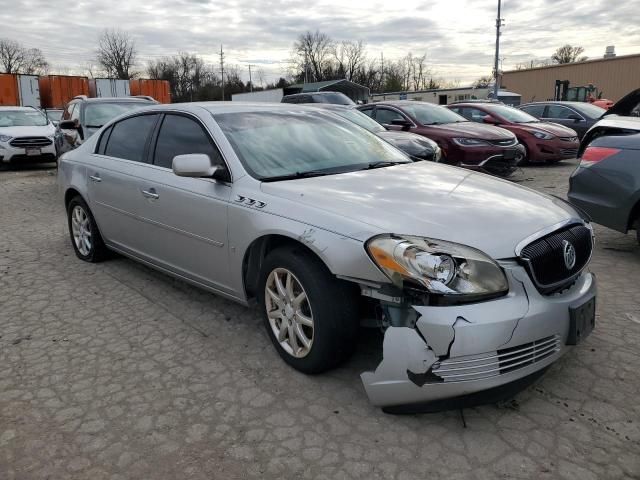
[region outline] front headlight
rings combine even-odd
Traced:
[[[477,139],[471,138],[452,138],[453,142],[460,146],[470,147],[479,146],[485,146],[490,145],[490,143],[484,140]]]
[[[554,138],[554,136],[545,132],[539,131],[534,131],[532,132],[535,137],[539,139],[550,140]]]
[[[471,296],[476,297],[491,296],[508,291],[508,282],[502,270],[495,261],[479,250],[460,244],[439,240],[409,236],[384,235],[370,239],[365,246],[373,261],[392,282],[400,288],[407,286],[422,286],[431,293],[450,296]]]
[[[0,142],[9,142],[12,138],[11,136],[5,135],[0,135]]]

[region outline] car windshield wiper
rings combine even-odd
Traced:
[[[366,168],[363,169],[365,170],[380,168],[401,164],[411,163],[413,162],[399,161],[379,161],[375,162],[372,162],[368,164]]]
[[[266,182],[271,182],[285,180],[298,179],[329,175],[330,175],[336,172],[329,172],[322,170],[310,170],[312,171],[297,172],[289,174],[282,175],[270,177],[262,178],[261,181]]]

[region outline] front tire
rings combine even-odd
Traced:
[[[348,283],[336,279],[318,258],[301,248],[278,248],[268,254],[263,264],[260,275],[258,299],[267,332],[279,355],[284,361],[297,370],[310,374],[323,372],[335,367],[347,359],[353,353],[358,325],[357,318],[357,307],[353,287]]]
[[[79,196],[75,196],[69,203],[67,208],[68,224],[72,245],[77,257],[82,260],[87,262],[96,263],[105,259],[108,251],[103,241],[94,218],[86,202]]]

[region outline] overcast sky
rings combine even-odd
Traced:
[[[255,64],[254,71],[261,68],[270,80],[286,73],[292,45],[297,35],[307,30],[320,30],[339,40],[364,40],[370,57],[398,58],[411,51],[416,54],[426,53],[436,77],[459,81],[463,85],[491,72],[494,52],[497,0],[365,1],[349,0],[155,0],[144,5],[140,2],[111,0],[72,1],[68,0],[0,0],[0,36],[16,40],[28,47],[39,47],[57,72],[64,73],[80,73],[95,57],[95,45],[103,28],[119,28],[129,31],[136,40],[142,71],[147,61],[180,51],[186,51],[204,56],[207,62],[218,61],[214,54],[223,43],[227,62],[238,65],[243,75],[248,76],[246,65]],[[601,57],[607,45],[615,45],[618,55],[640,53],[640,27],[637,0],[624,2],[604,0],[504,0],[502,17],[506,20],[502,37],[501,54],[505,71],[521,62],[550,56],[557,47],[567,43],[584,46],[586,55],[592,58]]]

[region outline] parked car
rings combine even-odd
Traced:
[[[564,159],[575,158],[578,152],[579,142],[576,132],[568,127],[547,122],[542,122],[529,114],[513,107],[494,103],[476,104],[461,103],[447,107],[470,121],[494,125],[508,130],[515,134],[519,142],[525,148],[524,159],[530,162],[555,162]]]
[[[353,106],[347,106],[331,104],[315,104],[314,107],[330,111],[357,124],[387,141],[407,154],[414,159],[419,160],[435,161],[438,162],[441,158],[441,150],[435,142],[425,137],[408,132],[394,131],[388,130],[370,117],[359,111]]]
[[[369,115],[389,130],[407,131],[427,137],[436,142],[443,151],[443,162],[506,177],[514,171],[518,162],[523,158],[524,150],[518,143],[515,135],[507,130],[488,125],[480,125],[472,122],[444,107],[424,102],[412,101],[387,101],[358,107],[360,111]]]
[[[0,163],[15,163],[29,161],[41,161],[48,162],[55,161],[57,157],[54,142],[55,129],[53,125],[41,111],[32,107],[14,107],[0,106]]]
[[[595,105],[584,102],[554,101],[537,102],[520,105],[518,108],[535,117],[546,122],[551,122],[563,125],[576,131],[579,138],[582,138],[586,132],[598,121],[607,110]]]
[[[108,121],[124,113],[146,106],[157,104],[151,97],[131,97],[89,98],[83,95],[76,97],[66,105],[56,131],[56,146],[59,154],[74,149],[89,138]]]
[[[46,116],[56,128],[62,117],[63,111],[63,109],[45,109],[44,112]]]
[[[283,96],[281,100],[282,103],[292,103],[301,104],[320,103],[346,105],[356,105],[351,99],[341,92],[310,92],[308,93],[292,94]]]
[[[634,229],[640,243],[640,170],[638,166],[640,147],[640,118],[633,114],[640,102],[640,90],[636,90],[635,97],[626,97],[611,108],[606,116],[589,130],[582,141],[580,151],[580,164],[570,178],[568,198],[575,205],[587,213],[594,222],[624,233]]]
[[[149,106],[112,121],[78,148],[61,157],[58,176],[67,214],[71,243],[79,260],[100,262],[110,249],[242,304],[257,300],[268,335],[283,361],[305,373],[323,372],[343,362],[355,348],[359,320],[384,328],[383,360],[376,370],[361,375],[370,401],[391,411],[418,410],[425,403],[465,396],[465,401],[480,402],[473,394],[505,395],[533,380],[570,348],[586,337],[594,326],[596,281],[586,268],[592,251],[592,229],[567,202],[488,176],[432,162],[411,162],[405,154],[354,123],[312,107],[266,104],[206,103]],[[454,400],[446,402],[446,408],[456,408]]]

